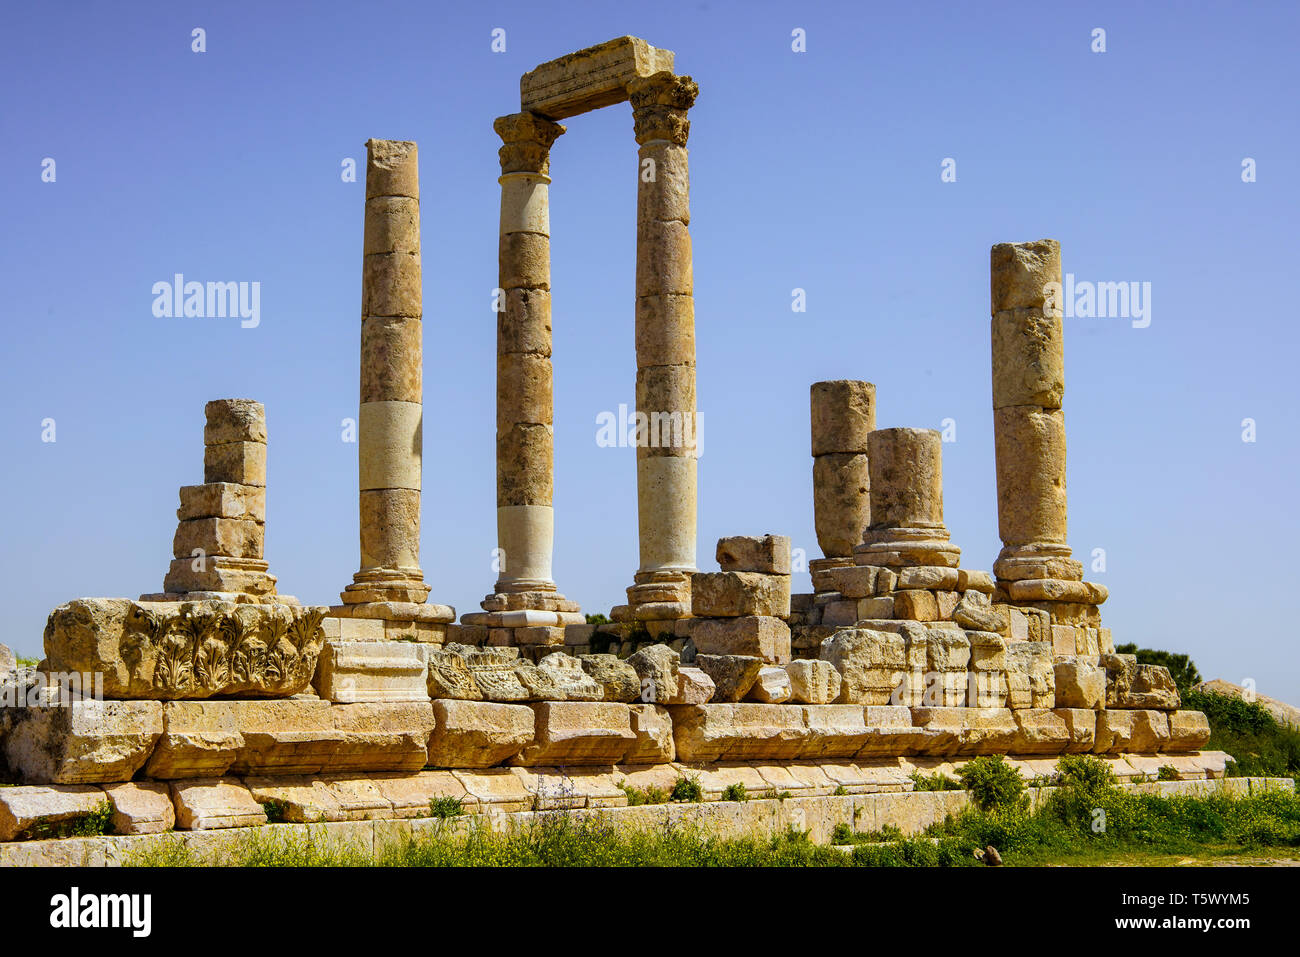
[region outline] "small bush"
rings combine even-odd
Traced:
[[[92,811],[62,820],[38,819],[27,830],[22,838],[37,840],[76,837],[98,836],[110,833],[112,828],[113,807],[108,800],[102,800]]]
[[[463,799],[459,797],[443,796],[431,799],[429,803],[431,817],[447,819],[464,814]]]
[[[655,805],[668,803],[670,799],[669,794],[661,788],[651,785],[643,789],[628,785],[624,782],[620,782],[618,786],[627,796],[629,806]]]
[[[723,791],[721,797],[721,801],[744,802],[749,800],[749,796],[743,783],[734,783],[727,786]]]
[[[846,845],[854,843],[854,836],[853,831],[849,824],[842,822],[835,825],[831,835],[831,843],[837,845]]]
[[[1180,775],[1177,769],[1171,765],[1163,765],[1158,768],[1157,775],[1157,780],[1162,781],[1175,781],[1180,779]]]
[[[976,806],[982,811],[1008,810],[1017,807],[1024,797],[1024,781],[1016,769],[1006,763],[1001,755],[977,757],[968,762],[959,772],[960,783],[970,793]]]
[[[938,791],[961,790],[962,786],[959,782],[939,772],[927,775],[915,770],[910,776],[910,780],[914,783],[914,791]]]
[[[681,776],[676,780],[670,793],[670,801],[684,803],[700,803],[703,799],[703,792],[697,776]]]
[[[273,799],[265,801],[259,802],[264,810],[268,823],[273,824],[284,823],[286,820],[286,815],[287,805],[281,801]]]
[[[849,793],[846,788],[842,785],[837,785],[832,794],[834,796],[844,796]]]
[[[603,614],[596,613],[598,614],[585,614],[586,624],[597,625],[605,624],[609,623],[609,619]]]

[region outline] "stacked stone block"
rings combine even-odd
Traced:
[[[220,399],[205,404],[204,455],[204,484],[179,488],[178,526],[173,542],[173,560],[164,581],[164,593],[142,596],[145,600],[173,600],[180,597],[254,601],[276,600],[275,576],[269,574],[264,555],[267,438],[264,407],[249,399]]]
[[[698,654],[752,657],[769,664],[782,664],[790,661],[790,628],[783,619],[789,615],[791,561],[790,538],[771,534],[760,537],[729,537],[718,540],[716,555],[722,571],[714,573],[696,572],[692,579],[694,618],[690,624],[691,639]]]

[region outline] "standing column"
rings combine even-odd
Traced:
[[[810,390],[811,434],[813,466],[814,511],[816,535],[824,557],[808,563],[816,591],[835,589],[819,587],[829,569],[854,565],[852,549],[860,543],[870,520],[868,437],[875,428],[875,385],[850,379],[812,383]]]
[[[896,567],[921,566],[957,568],[961,550],[951,542],[943,519],[942,440],[937,430],[890,428],[871,432],[868,442],[870,481],[870,524],[863,537],[863,543],[854,548],[856,564]]]
[[[633,110],[635,139],[639,143],[636,275],[636,406],[638,429],[637,471],[640,567],[628,592],[629,613],[633,618],[654,620],[685,617],[690,614],[690,575],[696,570],[698,422],[696,404],[695,351],[691,244],[689,234],[688,111],[699,92],[692,78],[662,71],[631,81],[627,87]]]
[[[520,595],[508,608],[555,610],[556,586],[552,579],[553,523],[553,400],[548,177],[550,147],[566,128],[527,111],[497,118],[493,127],[505,144],[499,149],[501,196],[499,255],[499,278],[502,300],[498,308],[497,365],[497,501],[499,573],[494,595]],[[503,600],[489,596],[483,607],[491,611],[507,607]]]
[[[1028,243],[994,245],[991,251],[992,379],[998,500],[999,533],[1004,546],[994,566],[995,575],[1001,580],[1046,579],[1082,580],[1082,565],[1071,557],[1067,543],[1066,448],[1063,412],[1064,374],[1060,247],[1053,239]]]
[[[364,235],[360,394],[358,433],[361,566],[341,597],[346,606],[372,602],[424,602],[429,592],[419,565],[422,441],[422,315],[417,150],[415,142],[368,140]]]

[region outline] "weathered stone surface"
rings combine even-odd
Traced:
[[[135,602],[124,599],[77,599],[56,608],[48,618],[43,640],[51,671],[102,673],[104,697],[167,700],[228,695],[286,697],[304,690],[312,678],[323,638],[322,622],[329,609],[281,604],[250,604],[219,601],[173,602]]]
[[[233,442],[255,442],[266,443],[267,437],[264,406],[254,399],[215,399],[206,403],[205,409],[204,445],[218,445]]]
[[[590,47],[540,65],[521,77],[521,110],[553,119],[560,119],[621,102],[628,98],[627,87],[634,78],[645,77],[673,68],[673,51],[655,48],[639,38],[625,36]]]
[[[1065,749],[1067,753],[1086,753],[1092,751],[1095,743],[1097,716],[1098,712],[1090,709],[1054,708],[1054,712],[1064,721],[1070,737]]]
[[[164,783],[140,781],[105,785],[103,790],[113,807],[112,823],[114,834],[145,834],[166,832],[175,826],[175,812],[168,785]]]
[[[1010,702],[1009,707],[1051,708],[1056,706],[1055,691],[1055,671],[1051,645],[1046,642],[1013,641],[1007,644],[1007,662]]]
[[[637,736],[632,730],[629,705],[612,702],[542,702],[532,706],[536,716],[534,740],[512,759],[513,763],[526,766],[569,765],[612,765],[620,762],[636,742]]]
[[[942,494],[941,437],[935,430],[892,428],[876,430],[869,437],[871,529],[900,528],[943,528]]]
[[[173,541],[173,555],[177,558],[192,558],[196,553],[208,555],[256,559],[264,558],[264,524],[258,521],[228,518],[197,518],[179,521]]]
[[[1001,243],[993,246],[990,253],[991,315],[1010,309],[1035,309],[1041,312],[1046,301],[1046,284],[1061,281],[1060,243],[1049,238],[1025,243]],[[1061,302],[1058,290],[1057,305]]]
[[[1010,751],[1016,739],[1018,728],[1011,710],[994,708],[936,707],[934,708],[912,708],[912,721],[915,726],[929,732],[920,749],[923,754],[996,754]]]
[[[797,757],[807,744],[808,734],[802,707],[745,703],[713,703],[699,706],[679,706],[672,708],[674,734],[678,760],[689,762],[704,761],[766,759],[787,759]]]
[[[339,703],[366,702],[423,701],[429,700],[426,656],[415,642],[387,641],[326,641],[323,647],[313,684],[321,699]]]
[[[716,702],[734,702],[742,700],[752,687],[763,667],[763,659],[751,656],[696,654],[696,664],[714,682],[715,688],[712,700]]]
[[[452,700],[440,700],[433,703],[436,726],[428,745],[428,763],[430,767],[451,768],[485,768],[500,764],[512,757],[533,740],[535,715],[533,709],[524,705]]]
[[[1063,322],[1059,309],[1053,314],[1045,315],[1041,309],[1007,309],[993,316],[991,326],[993,365],[993,407],[997,409],[1012,406],[1036,406],[1051,409],[1061,408],[1064,391]]]
[[[1071,742],[1071,731],[1064,718],[1054,710],[1043,708],[1030,708],[1012,711],[1017,727],[1017,732],[1011,751],[1016,754],[1060,754]]]
[[[819,657],[833,665],[841,675],[841,687],[837,702],[872,705],[887,705],[901,683],[905,665],[905,643],[902,635],[868,629],[846,628],[824,640],[819,650]]]
[[[1066,499],[1066,438],[1063,412],[1030,406],[1013,406],[994,410],[999,526],[1000,537],[1008,547],[1039,543],[1065,543],[1067,530]]]
[[[750,572],[784,575],[791,575],[791,555],[790,540],[788,536],[767,534],[763,536],[732,536],[719,539],[716,550],[716,559],[723,571]]]
[[[792,694],[792,687],[789,677],[784,669],[777,667],[762,667],[754,683],[747,694],[746,699],[755,702],[772,704],[781,703],[789,700]]]
[[[1096,737],[1093,749],[1095,753],[1111,753],[1125,751],[1144,753],[1153,753],[1164,749],[1170,740],[1170,728],[1168,718],[1164,712],[1153,710],[1105,710],[1097,712]]]
[[[632,702],[639,699],[641,691],[641,681],[635,668],[611,654],[580,655],[579,660],[585,672],[593,678],[602,689],[602,700],[617,702]]]
[[[850,557],[855,546],[859,544],[870,521],[870,475],[868,457],[863,453],[832,453],[815,457],[813,463],[814,519],[819,546],[827,557]]]
[[[1201,711],[1179,710],[1168,714],[1170,737],[1168,744],[1168,751],[1185,751],[1199,750],[1208,744],[1211,731],[1207,718]]]
[[[192,777],[217,777],[226,773],[245,744],[240,728],[239,707],[242,702],[165,702],[162,707],[163,732],[145,767],[145,774],[150,778],[169,779]],[[319,701],[314,708],[320,715],[319,722],[323,724],[325,703]],[[298,710],[296,701],[276,710]]]
[[[786,575],[775,575],[753,572],[725,572],[711,573],[699,572],[691,575],[692,612],[699,617],[788,616],[790,600],[790,578]]]
[[[653,645],[634,653],[626,661],[636,672],[640,683],[640,700],[644,703],[665,703],[677,698],[680,692],[680,654],[667,645]]]
[[[579,660],[561,652],[555,652],[543,657],[538,664],[538,669],[546,673],[551,679],[559,695],[551,700],[581,701],[603,701],[603,687],[593,678],[584,671],[582,664]]]
[[[988,632],[1006,636],[1009,632],[1009,618],[1005,611],[994,608],[988,596],[980,591],[968,590],[963,593],[961,600],[952,611],[951,619],[966,629]]]
[[[1105,673],[1101,668],[1078,659],[1057,662],[1054,667],[1055,691],[1055,702],[1058,707],[1067,708],[1099,709],[1105,706],[1106,682]]]
[[[900,590],[893,593],[893,609],[895,618],[925,622],[936,621],[940,619],[939,607],[934,593],[928,590]]]
[[[266,473],[267,447],[265,443],[238,441],[217,445],[206,445],[204,456],[204,484],[223,483],[258,486],[266,486]]]
[[[4,716],[9,729],[2,742],[9,769],[24,782],[67,784],[127,781],[143,766],[163,729],[161,704],[156,701],[107,701],[66,697],[57,686],[45,686],[34,692],[36,705],[16,708],[11,715]]]
[[[71,785],[38,785],[0,788],[0,841],[10,841],[21,838],[37,838],[47,836],[39,831],[40,826],[72,821],[94,813],[106,800],[103,791],[96,787]]]
[[[180,487],[179,492],[180,505],[177,511],[178,519],[182,521],[206,518],[219,518],[265,522],[265,487],[220,483]]]
[[[435,716],[429,702],[368,702],[333,705],[329,708],[334,730],[341,734],[341,740],[324,765],[330,771],[406,770],[413,771],[422,768],[427,761],[429,740],[435,729]]]
[[[711,677],[699,667],[682,666],[679,671],[679,693],[676,699],[668,703],[675,704],[703,704],[709,702],[715,696],[716,686]]]
[[[171,792],[176,811],[176,827],[180,830],[197,830],[258,825],[267,823],[266,813],[247,788],[235,779],[206,778],[171,783]]]
[[[447,645],[444,650],[464,655],[476,685],[486,700],[507,702],[528,700],[532,694],[523,684],[518,674],[518,649],[511,647],[494,647],[472,648],[460,646],[454,649]]]
[[[876,389],[873,383],[854,380],[833,380],[812,383],[810,390],[812,456],[839,453],[865,453],[867,449],[867,436],[876,428]]]
[[[429,648],[424,651],[427,665],[427,688],[430,698],[438,699],[482,700],[484,694],[479,688],[470,669],[467,657],[452,650]]]
[[[1181,702],[1178,690],[1167,668],[1163,666],[1138,663],[1134,655],[1109,654],[1100,656],[1100,665],[1105,669],[1107,677],[1106,707],[1117,709],[1149,708],[1158,710],[1173,711],[1177,710]]]
[[[761,658],[768,663],[783,663],[790,660],[790,628],[781,618],[765,615],[749,615],[736,618],[697,618],[692,623],[691,636],[698,653],[718,655],[740,655]]]
[[[622,760],[625,765],[645,765],[665,763],[675,760],[676,754],[672,722],[669,710],[663,706],[648,704],[634,704],[629,707],[630,724],[636,738]]]
[[[784,666],[791,684],[791,700],[796,703],[807,704],[828,704],[835,701],[839,695],[841,679],[838,671],[830,662],[818,659],[798,659]]]

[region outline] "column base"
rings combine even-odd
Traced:
[[[552,582],[549,589],[504,589],[499,583],[495,592],[486,596],[479,605],[484,611],[495,612],[529,610],[576,613],[581,611],[579,603],[568,599],[556,590]]]
[[[1072,558],[1072,551],[1068,545],[1057,543],[1033,543],[1004,547],[993,565],[993,571],[996,578],[1005,583],[1030,579],[1052,579],[1078,582],[1082,581],[1083,569],[1082,563]]]
[[[417,568],[387,568],[362,570],[354,574],[354,581],[340,594],[343,605],[351,605],[371,603],[388,603],[419,604],[425,602],[431,590],[430,586],[424,583],[422,571]]]
[[[625,620],[658,621],[686,618],[691,617],[691,577],[695,570],[675,569],[637,572],[634,576],[634,585],[627,589],[628,602],[626,606]]]
[[[858,565],[871,565],[889,567],[930,566],[958,568],[961,550],[949,541],[948,532],[944,525],[868,529],[864,534],[863,543],[854,547],[854,563]]]
[[[809,560],[808,565],[815,592],[824,592],[837,590],[826,574],[833,569],[848,567],[854,567],[855,563],[853,556],[838,556]]]

